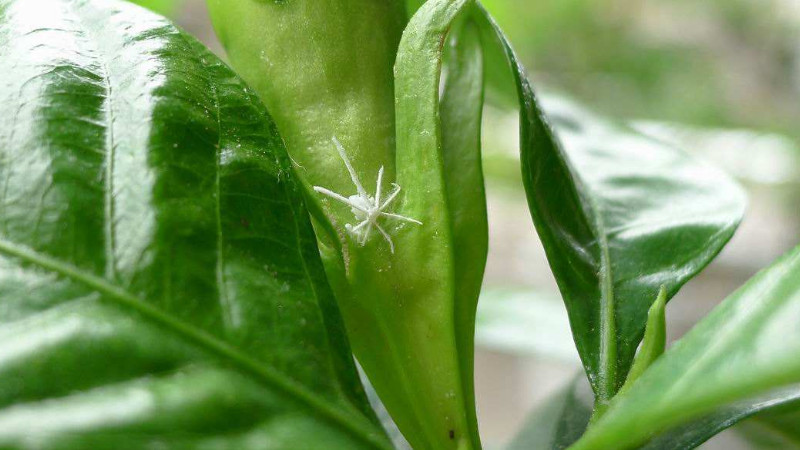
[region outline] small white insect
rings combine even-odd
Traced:
[[[361,183],[342,145],[335,136],[333,141],[350,175],[351,179],[357,190],[357,194],[346,197],[323,187],[317,186],[312,187],[315,191],[348,205],[358,221],[357,225],[346,224],[345,228],[356,238],[360,245],[364,246],[369,238],[373,228],[377,228],[389,244],[391,252],[394,253],[394,244],[389,234],[377,221],[381,216],[422,225],[420,221],[397,214],[390,213],[385,211],[391,202],[395,200],[401,190],[399,185],[392,183],[393,190],[385,200],[381,201],[382,180],[384,171],[383,165],[378,171],[376,191],[374,197],[368,194]]]

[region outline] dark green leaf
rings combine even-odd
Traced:
[[[683,152],[638,133],[627,127],[601,120],[573,105],[553,105],[547,109],[556,131],[564,143],[562,147],[540,109],[532,89],[502,33],[495,26],[496,34],[515,73],[521,105],[521,145],[523,173],[530,209],[567,307],[577,346],[592,385],[601,403],[611,398],[621,386],[643,334],[648,310],[663,284],[671,297],[687,281],[710,262],[732,235],[743,213],[744,197],[740,189],[724,174],[691,158]]]
[[[0,100],[6,113],[0,125],[0,325],[0,447],[53,448],[309,448],[372,448],[389,446],[367,404],[356,375],[335,303],[324,275],[312,231],[281,140],[264,107],[240,79],[198,43],[161,18],[138,7],[112,0],[0,0]]]
[[[608,410],[575,446],[575,450],[618,448],[631,448],[645,443],[650,436],[711,413],[722,407],[763,395],[768,396],[766,403],[776,403],[770,397],[785,398],[788,394],[769,392],[800,381],[800,326],[800,246],[759,274],[726,300],[661,357],[627,390],[612,401]],[[744,403],[745,409],[754,407]],[[764,401],[756,399],[755,404]]]
[[[601,400],[610,398],[624,380],[643,332],[648,310],[663,284],[671,297],[687,281],[710,262],[732,235],[743,214],[744,197],[740,189],[722,173],[693,159],[679,150],[639,134],[624,126],[607,123],[572,105],[563,104],[561,108],[551,106],[548,111],[564,144],[563,151],[555,140],[553,145],[523,145],[523,173],[532,213],[569,311],[576,343],[596,392]],[[534,130],[530,139],[537,139]]]
[[[794,399],[794,401],[785,401],[780,405],[755,415],[732,429],[733,434],[745,440],[752,448],[760,450],[773,449],[785,450],[792,449],[800,449],[800,388],[787,390],[785,399]]]

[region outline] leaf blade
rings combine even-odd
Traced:
[[[781,258],[769,268],[760,273],[724,302],[667,352],[624,394],[615,399],[608,411],[573,448],[580,449],[595,448],[612,440],[616,446],[628,447],[640,444],[651,434],[660,432],[736,401],[745,401],[750,397],[766,394],[771,390],[800,382],[800,366],[797,361],[796,321],[800,311],[800,279],[796,275],[800,269],[800,247]]]
[[[0,425],[0,441],[11,443],[35,434],[46,447],[56,446],[66,432],[76,440],[101,441],[104,430],[130,436],[143,427],[159,438],[181,441],[181,431],[197,431],[197,440],[223,439],[224,429],[262,436],[270,417],[284,424],[270,429],[309,442],[283,418],[300,414],[304,425],[334,436],[339,444],[386,446],[360,388],[337,310],[324,276],[310,225],[281,140],[264,108],[240,80],[215,57],[163,19],[122,2],[48,0],[36,3],[7,0],[0,2],[0,52],[9,82],[0,87],[0,96],[13,112],[13,119],[0,125],[3,187],[0,203],[3,212],[0,281],[0,333],[9,336],[40,336],[22,348],[18,339],[6,339],[17,356],[0,362]],[[225,403],[225,391],[207,380],[227,381],[254,397],[240,405]],[[94,403],[107,415],[72,423],[64,410],[85,410]],[[33,412],[55,418],[51,422],[14,428],[9,425]],[[209,425],[204,417],[215,405],[232,417]],[[181,390],[178,381],[183,376],[197,381],[197,391]],[[195,400],[204,406],[183,415],[178,413]],[[123,408],[113,415],[113,395],[119,395]],[[46,376],[56,367],[60,377],[55,383]],[[159,401],[158,393],[168,395],[172,403]],[[152,419],[163,414],[164,425]],[[44,5],[52,14],[38,13]],[[151,375],[153,381],[134,381]]]
[[[620,125],[604,121],[572,104],[547,102],[545,115],[510,45],[486,11],[482,9],[484,34],[502,49],[516,85],[521,109],[521,154],[524,182],[533,219],[568,309],[575,340],[587,373],[600,402],[607,402],[622,385],[644,331],[647,312],[661,285],[666,285],[669,297],[713,259],[732,235],[743,214],[744,197],[740,188],[721,172],[694,160],[684,153]]]

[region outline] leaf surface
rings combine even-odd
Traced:
[[[788,413],[772,412],[794,404],[800,396],[798,388],[786,388],[753,398],[716,408],[710,413],[656,435],[644,444],[635,448],[642,450],[689,450],[697,447],[722,431],[744,420],[754,417],[735,429],[742,430],[745,437],[749,438],[756,429],[759,437],[783,438],[792,436],[792,426],[796,426],[795,417]],[[575,381],[556,393],[530,414],[522,428],[510,444],[509,449],[563,450],[576,442],[586,430],[593,412],[593,394],[586,378]]]
[[[569,312],[576,343],[595,390],[601,400],[610,398],[624,380],[643,333],[648,311],[661,285],[665,286],[670,298],[687,281],[707,265],[731,237],[743,214],[744,196],[740,188],[719,171],[696,160],[681,151],[616,124],[607,123],[569,104],[560,109],[552,105],[548,110],[564,143],[563,150],[555,140],[552,146],[523,146],[523,174],[532,213]]]
[[[165,20],[141,8],[114,0],[0,0],[0,99],[6,112],[0,127],[0,447],[70,448],[153,447],[296,448],[300,447],[353,448],[389,447],[363,395],[334,300],[326,281],[307,214],[282,141],[264,107],[242,81],[206,49]]]
[[[627,390],[612,401],[607,412],[587,432],[574,449],[631,448],[643,444],[651,436],[713,412],[717,409],[756,398],[755,404],[764,403],[754,408],[745,403],[743,408],[755,411],[780,403],[780,399],[796,395],[796,389],[790,389],[788,393],[774,390],[788,388],[795,383],[800,383],[800,328],[796,326],[800,318],[800,251],[799,247],[756,276],[726,300],[661,357]],[[758,400],[758,396],[766,396],[767,400]]]
[[[663,284],[670,298],[687,281],[709,263],[731,237],[743,214],[744,196],[740,188],[723,173],[692,158],[683,152],[622,125],[602,120],[572,104],[549,104],[546,118],[530,85],[510,46],[499,29],[484,12],[484,31],[503,49],[517,85],[520,104],[522,172],[532,216],[568,310],[573,334],[585,368],[600,403],[604,403],[614,395],[624,381],[637,347],[643,335],[648,311]]]

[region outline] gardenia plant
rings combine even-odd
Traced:
[[[164,18],[121,0],[0,0],[0,96],[5,114],[0,125],[0,403],[0,448],[288,448],[394,448],[367,400],[353,360],[354,354],[402,435],[414,449],[481,449],[473,382],[475,312],[486,260],[488,235],[481,158],[481,118],[485,97],[519,104],[521,168],[532,216],[567,308],[574,337],[591,390],[578,381],[529,423],[512,445],[518,448],[692,448],[739,420],[799,398],[800,367],[800,248],[789,253],[747,283],[666,352],[663,311],[668,300],[715,257],[732,235],[745,209],[743,192],[727,176],[662,142],[574,108],[554,109],[547,118],[503,33],[476,0],[431,0],[422,5],[396,0],[208,0],[212,19],[234,70]]]

